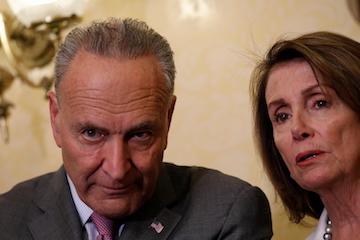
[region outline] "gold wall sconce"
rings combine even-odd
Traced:
[[[78,22],[85,8],[87,0],[7,0],[8,5],[12,11],[11,15],[4,12],[0,12],[0,36],[1,50],[4,57],[0,62],[0,136],[4,142],[9,142],[9,133],[7,121],[10,114],[10,110],[15,104],[5,99],[4,94],[9,88],[15,80],[19,80],[26,85],[33,88],[41,88],[46,92],[53,86],[53,76],[31,77],[31,72],[47,67],[52,64],[57,49],[61,41],[61,31]]]

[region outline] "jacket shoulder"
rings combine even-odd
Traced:
[[[17,184],[11,189],[7,192],[0,195],[0,225],[4,225],[11,224],[15,226],[19,224],[20,225],[28,220],[26,218],[28,212],[31,211],[33,205],[36,200],[36,198],[41,197],[41,191],[44,187],[48,189],[46,186],[50,186],[49,185],[54,175],[54,173],[49,173],[44,175],[33,178]]]
[[[219,171],[202,167],[194,167],[178,166],[170,164],[167,168],[173,183],[186,183],[186,190],[183,196],[184,201],[179,201],[177,207],[182,206],[178,209],[173,208],[182,215],[182,220],[173,234],[177,236],[179,235],[186,239],[195,236],[199,239],[270,239],[272,234],[271,218],[269,205],[265,194],[258,188],[239,178],[225,174]]]
[[[0,207],[2,206],[4,207],[3,203],[6,202],[14,204],[19,201],[19,202],[23,202],[27,200],[32,199],[36,191],[35,191],[40,184],[47,183],[49,182],[54,173],[50,173],[40,176],[21,182],[17,184],[7,192],[4,193],[0,195]]]
[[[180,166],[173,164],[166,163],[165,165],[168,173],[173,182],[178,182],[180,178],[182,182],[187,182],[190,186],[190,190],[197,191],[203,191],[209,192],[209,188],[214,195],[218,191],[228,193],[228,192],[241,191],[253,188],[253,186],[247,182],[243,180],[236,177],[225,174],[217,170],[207,168],[203,167],[193,166]]]

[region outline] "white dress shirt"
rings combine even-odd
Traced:
[[[327,220],[328,216],[325,207],[320,217],[318,224],[316,228],[306,239],[307,240],[322,240],[325,233],[325,229],[327,224]]]

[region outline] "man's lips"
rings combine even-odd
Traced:
[[[111,195],[119,195],[126,194],[130,192],[134,189],[135,185],[133,184],[128,184],[130,185],[122,186],[116,186],[118,187],[108,186],[100,185],[101,188],[106,194]]]
[[[323,153],[324,153],[324,151],[318,150],[308,150],[310,151],[306,151],[299,153],[296,157],[296,162],[297,164],[304,161],[312,159]]]

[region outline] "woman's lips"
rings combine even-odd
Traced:
[[[301,164],[306,161],[308,161],[314,159],[324,152],[320,150],[308,150],[310,151],[306,151],[299,153],[296,157],[296,163],[297,165]]]

